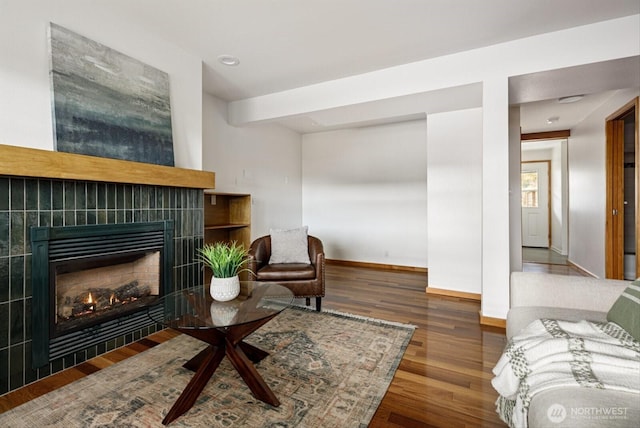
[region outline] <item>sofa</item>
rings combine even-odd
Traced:
[[[561,367],[563,363],[577,380],[575,385],[555,384],[542,381],[553,370],[536,372],[542,363],[527,363],[525,389],[530,389],[521,401],[528,403],[519,421],[515,418],[505,420],[502,413],[506,407],[514,406],[514,401],[505,400],[502,394],[506,388],[515,391],[516,385],[509,385],[502,375],[504,371],[515,372],[511,380],[518,376],[517,362],[538,347],[564,346],[561,339],[542,342],[537,339],[549,331],[549,320],[562,320],[554,324],[580,332],[591,327],[586,321],[606,323],[608,312],[631,283],[630,281],[612,280],[531,272],[515,272],[511,274],[510,291],[510,309],[507,316],[506,334],[509,341],[502,357],[494,369],[495,378],[491,382],[501,395],[496,404],[502,418],[511,426],[533,427],[622,427],[637,426],[640,419],[640,358],[640,344],[629,334],[623,335],[632,349],[624,349],[630,355],[628,368],[626,362],[618,374],[624,373],[623,383],[631,387],[623,390],[608,389],[592,385],[584,388],[575,374],[581,364],[565,362],[554,354],[547,358],[545,364],[553,363]],[[576,339],[566,339],[570,349],[575,344],[582,345],[584,339],[578,335]],[[534,388],[535,379],[545,386],[528,395]],[[617,359],[615,364],[610,364],[607,370],[618,373]],[[518,394],[522,394],[523,385],[518,385]],[[521,355],[514,355],[523,349],[528,349]],[[596,363],[586,363],[593,366],[596,374]],[[522,344],[514,348],[514,341]],[[612,328],[621,328],[615,323]],[[597,374],[591,379],[599,379]],[[543,331],[539,337],[537,331]]]

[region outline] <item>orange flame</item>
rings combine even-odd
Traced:
[[[88,298],[87,303],[94,303],[91,293],[90,292]]]

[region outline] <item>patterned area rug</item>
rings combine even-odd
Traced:
[[[282,403],[277,409],[256,399],[225,357],[191,410],[171,423],[171,427],[367,427],[390,383],[413,333],[413,327],[336,313],[290,308],[249,336],[246,341],[269,352],[269,356],[255,366]],[[162,420],[193,375],[181,366],[206,346],[203,342],[181,335],[126,360],[109,367],[0,415],[0,427],[162,427]]]

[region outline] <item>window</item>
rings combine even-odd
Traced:
[[[538,208],[538,173],[535,171],[523,171],[521,174],[521,206],[524,208]]]

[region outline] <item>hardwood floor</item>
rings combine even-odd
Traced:
[[[492,377],[491,370],[497,361],[506,343],[504,329],[479,326],[480,303],[476,301],[425,294],[426,274],[333,266],[327,269],[327,296],[324,300],[324,307],[377,318],[413,324],[417,327],[393,381],[369,426],[374,427],[474,427],[505,426],[496,415],[494,402],[498,396],[489,383]]]
[[[456,298],[425,294],[426,274],[422,273],[327,265],[326,297],[323,301],[323,308],[416,325],[416,330],[397,371],[395,376],[369,427],[505,427],[495,412],[496,393],[491,386],[491,370],[498,359],[506,342],[503,329],[479,325],[480,302]],[[0,397],[0,411],[4,411],[172,338],[178,333],[168,330],[153,335],[138,342],[95,358],[80,365]]]
[[[523,262],[535,263],[539,263],[559,265],[568,265],[568,256],[562,255],[554,250],[550,248],[544,248],[522,247],[522,256]]]
[[[589,277],[590,275],[571,264],[563,265],[540,263],[523,263],[523,271],[528,272],[539,272],[556,274],[563,275],[578,276],[582,276]]]

